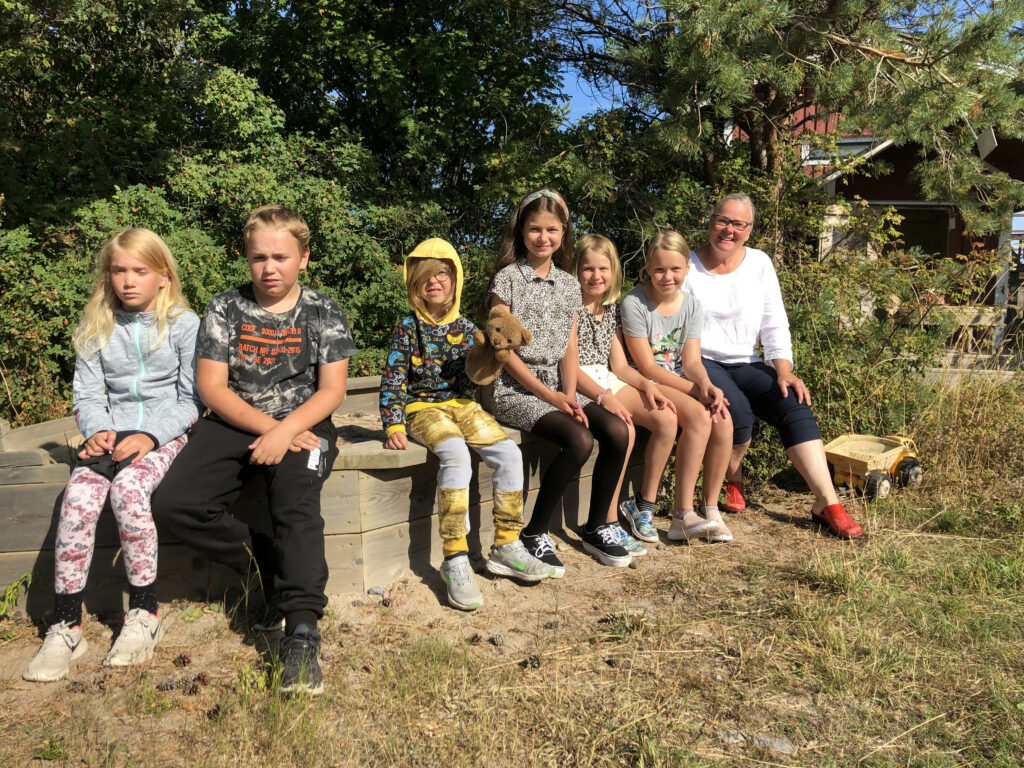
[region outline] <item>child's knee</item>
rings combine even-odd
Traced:
[[[478,450],[485,461],[494,471],[492,479],[492,485],[495,489],[505,491],[517,491],[523,487],[523,468],[522,455],[518,446],[511,439],[507,439]]]
[[[469,466],[471,461],[469,449],[465,441],[460,438],[451,438],[438,445],[434,450],[440,461],[443,466],[453,467],[460,466]]]
[[[682,425],[683,432],[688,436],[697,437],[701,437],[707,440],[711,435],[713,426],[712,417],[706,408],[700,407],[699,410],[687,414]]]
[[[116,476],[110,486],[109,493],[109,499],[112,509],[116,516],[120,516],[122,512],[141,491],[136,486],[125,481],[123,474]]]
[[[652,434],[663,438],[674,439],[679,427],[678,420],[676,414],[666,409],[661,411],[656,412],[654,420],[651,429]]]

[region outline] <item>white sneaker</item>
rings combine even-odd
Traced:
[[[705,515],[706,519],[715,523],[717,527],[715,531],[710,534],[709,539],[712,543],[719,542],[732,542],[734,538],[730,530],[727,526],[718,509],[717,509],[706,510]]]
[[[143,662],[152,658],[154,650],[163,635],[162,623],[159,617],[141,609],[131,609],[126,616],[123,628],[103,662],[104,667],[123,667]]]
[[[683,517],[673,516],[667,536],[672,541],[699,539],[710,540],[710,536],[718,531],[718,524],[714,521],[705,519],[692,510],[688,510]]]
[[[474,572],[467,554],[463,553],[451,559],[442,561],[440,572],[447,588],[447,596],[449,604],[458,609],[468,611],[477,610],[483,603],[482,596],[475,583]]]
[[[63,679],[68,675],[70,662],[79,658],[86,652],[88,646],[80,626],[73,627],[66,622],[60,622],[49,627],[41,647],[24,672],[23,680],[37,682],[48,682]]]

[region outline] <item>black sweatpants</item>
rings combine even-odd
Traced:
[[[274,585],[290,631],[299,623],[313,624],[322,617],[327,601],[325,591],[328,575],[324,546],[324,524],[320,512],[320,495],[323,484],[329,476],[337,453],[335,428],[328,418],[311,429],[325,447],[318,460],[312,460],[311,451],[287,452],[279,464],[271,466],[249,464],[253,435],[210,416],[197,421],[186,444],[151,499],[155,523],[214,561],[221,562],[243,575],[249,571],[253,544],[248,526],[228,513],[228,507],[237,499],[246,480],[255,473],[264,473],[267,482],[275,564]]]

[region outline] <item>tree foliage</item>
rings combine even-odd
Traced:
[[[391,4],[335,0],[0,0],[0,368],[5,386],[0,413],[20,424],[65,413],[73,358],[69,334],[92,287],[94,257],[105,239],[125,226],[149,226],[164,236],[179,260],[188,299],[200,312],[212,295],[244,279],[239,232],[250,209],[272,200],[299,209],[314,230],[308,282],[341,301],[367,354],[354,370],[369,373],[404,306],[401,259],[424,236],[444,236],[460,247],[468,278],[464,307],[477,307],[514,200],[542,184],[558,187],[571,200],[577,232],[606,232],[620,245],[630,282],[639,274],[639,254],[653,227],[674,226],[699,243],[709,203],[721,192],[743,189],[765,205],[753,242],[788,260],[794,285],[820,283],[811,256],[828,197],[799,166],[801,108],[813,102],[819,118],[835,115],[821,141],[827,151],[841,131],[870,131],[920,151],[919,177],[929,195],[961,201],[979,232],[1021,201],[1021,185],[988,170],[973,151],[973,134],[992,126],[1000,136],[1022,136],[1020,3],[814,2],[807,0],[671,0],[650,4],[609,0],[470,0]],[[559,93],[568,67],[617,97],[614,104],[571,122]],[[847,341],[833,323],[828,339]]]
[[[793,173],[802,143],[812,140],[827,148],[837,136],[856,131],[920,151],[918,174],[927,198],[956,201],[963,209],[973,232],[996,231],[1024,200],[1020,184],[984,166],[975,149],[976,135],[990,127],[1003,137],[1024,137],[1024,81],[1020,68],[1024,46],[1021,24],[1024,4],[1016,1],[974,4],[909,0],[668,0],[655,4],[600,0],[596,2],[567,2],[564,36],[571,60],[597,84],[623,94],[626,106],[647,118],[652,131],[644,139],[665,154],[682,156],[711,188],[728,187],[727,162],[740,155],[747,161],[749,175],[767,178],[771,184],[764,201],[771,209],[808,194],[814,179]],[[780,248],[786,239],[778,231],[775,246]]]

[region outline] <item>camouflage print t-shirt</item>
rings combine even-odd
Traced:
[[[218,295],[211,300],[201,325],[196,348],[197,357],[228,363],[228,384],[231,390],[259,411],[276,419],[282,419],[311,397],[317,387],[318,366],[349,358],[357,351],[344,313],[334,301],[307,287],[303,287],[297,303],[291,310],[277,314],[262,309],[256,300],[250,283]]]

